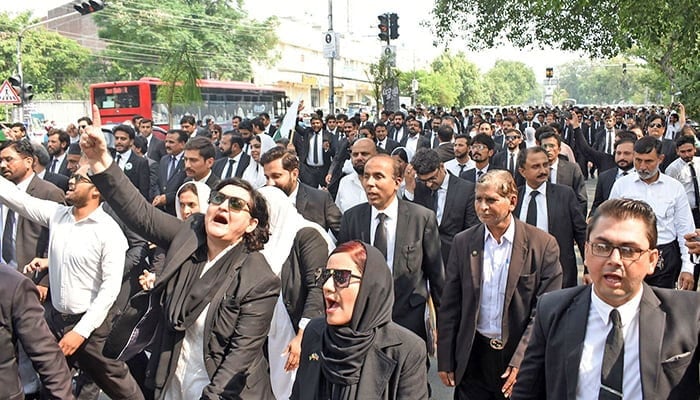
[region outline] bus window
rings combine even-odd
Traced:
[[[94,93],[95,102],[100,109],[136,108],[140,106],[139,95],[139,86],[113,86],[115,87],[95,88]]]

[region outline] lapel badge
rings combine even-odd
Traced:
[[[478,256],[478,252],[477,250],[473,250],[472,252],[472,256],[474,257]]]
[[[309,361],[318,361],[319,359],[319,357],[317,353],[313,353],[309,355]]]

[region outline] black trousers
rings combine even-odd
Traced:
[[[680,249],[678,241],[675,240],[669,243],[657,246],[660,252],[660,261],[657,265],[653,274],[646,277],[645,282],[651,286],[674,289],[680,274],[682,264],[680,254]]]
[[[73,355],[66,358],[70,367],[77,365],[113,400],[144,400],[143,395],[137,383],[130,373],[128,367],[124,362],[115,360],[105,357],[102,353],[105,341],[110,329],[109,315],[100,327],[94,330]],[[80,319],[80,315],[67,315],[59,313],[51,304],[46,305],[46,318],[50,329],[59,341],[68,332],[75,326]]]
[[[300,173],[299,177],[300,181],[316,189],[320,186],[326,187],[325,178],[328,172],[329,166],[321,166],[317,167],[308,165],[302,161],[300,168]]]
[[[489,344],[489,339],[481,335],[477,332],[472,348],[469,361],[463,379],[457,385],[454,392],[454,400],[506,400],[501,391],[502,387],[505,382],[500,376],[505,372],[509,361],[505,356],[503,351],[493,349]]]

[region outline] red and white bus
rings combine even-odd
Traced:
[[[230,129],[232,117],[237,115],[246,118],[254,118],[264,111],[274,118],[285,114],[287,106],[287,98],[284,90],[271,87],[262,87],[246,82],[199,80],[198,84],[202,95],[202,102],[185,105],[174,105],[173,122],[177,126],[182,116],[189,114],[202,121],[211,118],[225,129]],[[103,82],[90,85],[90,102],[98,106],[103,124],[120,124],[138,114],[153,121],[155,125],[168,130],[168,112],[167,105],[157,101],[159,87],[166,83],[156,78],[143,78],[136,81]]]

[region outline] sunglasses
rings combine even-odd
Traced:
[[[511,141],[515,140],[520,139],[520,138],[519,134],[518,136],[505,136],[505,140],[507,141]]]
[[[212,191],[210,195],[209,202],[214,205],[218,206],[222,204],[228,200],[228,207],[230,211],[234,211],[238,212],[243,211],[250,213],[250,209],[246,201],[240,198],[226,195],[217,191]]]
[[[89,183],[92,184],[92,181],[87,177],[81,174],[73,174],[69,177],[69,181],[72,180],[76,183],[81,182]]]
[[[323,286],[328,279],[332,276],[335,289],[347,288],[352,282],[350,282],[351,278],[355,278],[361,280],[362,278],[361,276],[353,275],[351,270],[329,269],[325,269],[319,268],[316,273],[316,280],[318,286]],[[360,281],[355,281],[358,283]]]
[[[78,128],[80,129],[84,129],[88,126],[86,125],[79,125]]]
[[[664,126],[661,124],[653,123],[648,125],[649,128],[661,128]]]

